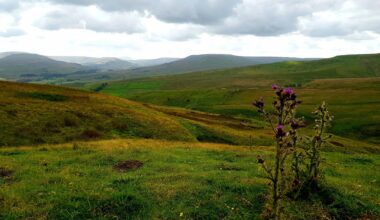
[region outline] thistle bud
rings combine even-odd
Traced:
[[[258,157],[257,155],[257,160],[259,164],[263,164],[264,162],[265,161],[261,158],[260,154]]]
[[[258,100],[256,100],[251,104],[254,106],[260,109],[262,109],[264,106],[264,101],[262,97]]]
[[[300,124],[298,123],[299,122],[293,119],[292,121],[291,119],[291,124],[290,122],[292,129],[294,129],[295,130],[299,128],[300,126]]]
[[[272,86],[273,91],[274,90],[276,90],[280,88],[278,85],[274,84]]]
[[[277,138],[282,137],[284,137],[286,134],[284,130],[283,131],[284,126],[282,125],[277,125],[276,130],[276,136]]]

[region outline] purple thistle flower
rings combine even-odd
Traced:
[[[283,94],[289,96],[293,94],[294,94],[294,93],[293,89],[289,87],[290,88],[286,88],[283,90]]]
[[[278,85],[274,84],[272,86],[273,91],[274,90],[276,90],[280,88]]]
[[[279,124],[278,126],[277,124],[276,131],[276,137],[280,138],[278,137],[284,137],[286,134],[284,130],[283,131],[284,126]]]

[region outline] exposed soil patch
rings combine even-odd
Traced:
[[[0,178],[5,179],[3,180],[8,181],[12,179],[12,175],[14,172],[15,171],[2,167],[0,167]]]
[[[113,169],[118,171],[121,172],[125,172],[133,170],[135,170],[142,167],[144,165],[143,162],[136,160],[130,160],[126,161],[122,161],[117,164],[113,166]]]

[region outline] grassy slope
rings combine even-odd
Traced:
[[[62,143],[77,140],[109,139],[119,137],[142,138],[148,138],[197,142],[211,142],[232,144],[236,145],[267,146],[272,145],[271,133],[267,130],[268,126],[259,120],[229,117],[217,114],[213,114],[179,108],[160,107],[152,105],[136,103],[125,99],[61,87],[41,85],[5,82],[0,82],[1,89],[0,96],[0,146],[31,145],[45,143]],[[352,150],[359,151],[378,151],[373,145],[362,142],[357,142],[336,136],[333,141],[340,143],[339,146],[331,146],[340,151]]]
[[[0,178],[0,218],[5,219],[126,219],[222,219],[257,219],[263,210],[263,201],[266,191],[266,182],[254,158],[259,154],[270,158],[271,150],[265,147],[252,148],[215,144],[206,144],[149,140],[114,140],[83,143],[68,144],[56,146],[46,145],[38,147],[0,148],[0,167],[14,172],[6,178]],[[328,159],[324,162],[326,179],[334,189],[335,199],[323,205],[320,200],[289,203],[287,219],[318,219],[322,216],[343,219],[363,217],[376,220],[380,211],[380,173],[376,172],[380,166],[380,158],[378,154],[325,152],[322,155]],[[119,173],[111,168],[119,162],[131,159],[143,161],[144,166],[137,170],[124,173]]]
[[[23,75],[37,75],[60,74],[65,74],[77,71],[82,69],[82,66],[78,64],[64,62],[53,60],[47,57],[35,54],[27,54],[22,53],[20,54],[16,54],[10,55],[4,58],[0,59],[0,77],[14,80],[18,80],[23,78]],[[28,76],[24,76],[26,78]]]
[[[138,103],[115,97],[60,87],[4,82],[0,82],[0,139],[3,145],[25,145],[41,143],[68,142],[75,140],[92,140],[117,137],[152,138],[156,140],[133,139],[74,143],[28,147],[0,147],[0,219],[109,219],[113,218],[160,219],[177,219],[181,217],[189,219],[257,219],[263,210],[263,203],[266,192],[266,184],[254,158],[259,154],[271,159],[271,147],[246,147],[237,145],[271,145],[270,133],[262,122],[254,119],[235,118],[179,108],[172,108]],[[333,190],[328,196],[334,195],[334,199],[324,204],[320,197],[314,200],[291,203],[287,211],[289,219],[314,219],[321,216],[334,217],[338,219],[364,217],[376,219],[380,212],[379,164],[379,147],[365,143],[335,136],[322,154],[328,159],[324,162],[326,179]],[[121,174],[111,168],[118,162],[131,159],[143,161],[144,165],[141,169]],[[199,93],[199,102],[208,100],[211,108],[216,99],[209,95],[219,96],[219,90],[214,89],[214,93],[205,94]],[[317,86],[336,83],[328,80],[312,82]],[[248,90],[225,90],[240,96]],[[234,145],[200,143],[196,141],[229,143]],[[352,82],[348,80],[344,85],[350,88]],[[311,101],[309,96],[305,96],[305,104]],[[367,79],[361,79],[365,85],[370,84]],[[165,141],[156,139],[167,139],[172,141]],[[179,140],[187,142],[176,142],[172,140]],[[185,99],[183,103],[190,103]]]
[[[243,68],[185,74],[175,76],[157,77],[126,81],[111,82],[102,92],[135,100],[156,104],[183,107],[232,116],[249,117],[256,117],[249,104],[255,97],[271,97],[270,85],[274,83],[298,87],[296,89],[304,103],[299,112],[308,118],[313,108],[323,100],[328,102],[336,118],[334,125],[331,131],[336,134],[379,143],[380,121],[380,64],[380,54],[360,55],[340,56],[335,58],[308,62],[286,62]],[[96,88],[98,84],[88,84],[83,88],[90,89]]]
[[[176,108],[161,108],[149,105],[144,105],[124,99],[95,93],[91,93],[62,87],[6,82],[0,82],[1,89],[0,94],[0,145],[26,145],[46,143],[61,143],[76,140],[105,139],[119,137],[151,138],[173,140],[218,142],[234,144],[257,145],[269,145],[269,137],[262,122],[251,120],[243,120]]]
[[[0,145],[24,145],[40,143],[60,143],[78,139],[85,139],[108,138],[120,136],[129,137],[139,137],[169,139],[184,140],[194,140],[190,132],[186,129],[177,121],[157,111],[145,107],[140,104],[123,99],[59,87],[4,82],[0,82],[1,89],[0,94],[1,105],[0,106]],[[158,125],[161,129],[156,129]]]

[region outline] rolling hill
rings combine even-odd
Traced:
[[[286,86],[296,87],[304,101],[299,113],[310,119],[313,108],[323,100],[327,101],[336,117],[331,132],[349,137],[380,143],[379,135],[380,129],[380,99],[379,95],[380,89],[380,54],[370,54],[368,55],[354,55],[340,56],[328,59],[303,62],[291,61],[224,70],[207,71],[170,76],[165,76],[123,81],[110,82],[101,91],[105,93],[128,98],[137,101],[161,105],[182,107],[230,116],[235,116],[245,118],[255,118],[259,116],[253,112],[249,104],[253,99],[261,96],[266,97],[271,97],[270,86],[275,83]],[[98,88],[97,84],[87,84],[84,88],[89,89]]]
[[[156,75],[171,74],[175,74],[208,70],[230,68],[247,66],[270,63],[292,60],[311,60],[309,59],[294,58],[280,57],[246,57],[230,55],[220,54],[205,54],[201,55],[194,55],[181,59],[172,62],[154,66],[134,69],[128,72],[133,75],[139,74],[145,76]]]
[[[11,80],[21,80],[25,79],[42,77],[46,77],[50,75],[60,75],[75,72],[84,68],[81,65],[73,63],[70,63],[59,61],[54,60],[47,57],[35,54],[22,53],[6,54],[4,57],[0,59],[0,77]]]
[[[92,57],[69,56],[68,56],[53,56],[50,58],[57,60],[67,62],[77,63],[92,69],[96,69],[105,71],[112,70],[125,70],[138,67],[137,66],[137,65],[131,62],[117,58],[111,57],[96,58]]]
[[[311,60],[306,59],[279,57],[242,57],[230,55],[220,55],[216,54],[210,55],[194,55],[183,59],[171,58],[163,58],[143,60],[133,60],[129,61],[112,57],[96,58],[92,57],[70,56],[55,56],[49,57],[33,54],[18,52],[6,52],[0,54],[0,78],[9,80],[25,82],[34,82],[59,85],[66,84],[92,82],[108,80],[117,80],[141,78],[149,76],[168,75],[205,70],[209,70],[238,67],[268,63],[278,62],[286,60]]]
[[[0,95],[0,146],[9,145],[27,145],[47,143],[62,143],[76,140],[107,139],[119,137],[164,139],[168,140],[197,141],[205,141],[222,143],[251,145],[258,144],[265,145],[269,142],[261,121],[244,120],[182,109],[157,107],[150,105],[145,105],[124,99],[96,93],[92,93],[61,87],[0,81],[1,90]],[[252,130],[256,130],[257,137],[252,137]]]
[[[127,60],[130,62],[135,64],[140,67],[154,66],[159,65],[176,61],[180,59],[181,58],[159,58],[155,59],[147,59],[131,60]]]
[[[0,82],[0,190],[0,219],[176,219],[180,218],[201,219],[259,219],[265,208],[264,203],[267,192],[267,182],[255,159],[259,154],[268,161],[273,158],[272,136],[265,124],[257,120],[246,120],[179,108],[170,108],[138,103],[117,97],[54,86],[6,82]],[[380,174],[376,171],[380,164],[380,147],[363,142],[334,136],[320,154],[329,162],[323,162],[324,180],[329,182],[328,201],[322,195],[309,200],[293,201],[284,212],[293,219],[317,219],[322,215],[332,219],[350,219],[354,218],[377,219],[380,209],[378,205],[380,189],[376,181]]]
[[[186,109],[143,104],[112,96],[55,86],[0,81],[0,191],[0,219],[176,219],[180,218],[197,219],[258,219],[265,210],[264,202],[268,193],[267,182],[255,159],[259,154],[269,162],[273,157],[273,141],[269,126],[259,120],[229,117]],[[310,200],[293,200],[284,210],[289,219],[317,219],[322,215],[330,219],[377,219],[380,213],[379,198],[378,173],[380,148],[375,145],[333,135],[321,152],[324,159],[323,166],[324,180],[328,182],[327,191],[320,195],[316,193]],[[312,82],[317,87],[336,83],[328,80]],[[213,104],[216,100],[207,91],[204,95]],[[352,82],[347,79],[342,83],[346,88],[352,86]],[[365,85],[369,78],[360,78]]]

